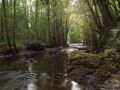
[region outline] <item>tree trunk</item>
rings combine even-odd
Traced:
[[[49,39],[50,45],[52,43],[51,40],[52,42],[51,35],[51,29],[50,24],[51,26],[50,19],[50,0],[48,0],[48,12],[47,10],[48,18],[48,29],[49,35]]]
[[[96,25],[98,28],[99,30],[101,27],[101,25],[100,27],[97,19],[98,17],[97,18],[93,10],[91,5],[90,4],[89,0],[86,0],[86,1],[88,5],[92,15]]]
[[[8,29],[7,16],[6,11],[6,7],[5,0],[2,0],[2,4],[3,12],[4,20],[4,24],[6,35],[7,43],[10,50],[12,50],[12,46],[10,42],[9,32]]]
[[[16,0],[14,0],[14,23],[13,36],[13,43],[14,51],[16,52],[17,51],[16,44],[16,28],[17,24],[16,19]]]
[[[119,8],[120,10],[120,0],[116,0],[118,1]]]
[[[36,34],[36,38],[35,38],[38,42],[39,38],[37,26],[38,22],[38,0],[36,0],[35,13],[35,24],[34,29]]]
[[[1,16],[1,39],[3,42],[4,38],[4,24],[3,17],[3,13]]]

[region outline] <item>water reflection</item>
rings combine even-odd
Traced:
[[[64,53],[59,53],[55,54],[42,56],[44,58],[41,58],[41,56],[34,57],[30,59],[30,60],[26,58],[21,60],[22,59],[10,59],[2,61],[0,61],[0,90],[87,90],[86,86],[81,86],[75,82],[64,78],[63,75],[65,72],[67,65],[66,61],[67,57],[68,56]],[[92,90],[94,89],[89,89]],[[4,72],[6,73],[3,73]]]
[[[28,90],[37,90],[36,86],[34,82],[30,82],[32,83],[28,84]]]
[[[71,90],[72,87],[77,87],[74,85],[72,86],[71,80],[64,79],[62,74],[65,73],[65,69],[66,65],[65,57],[62,56],[64,55],[58,54],[54,55],[52,55],[48,58],[49,57],[46,57],[46,61],[38,62],[28,61],[27,63],[28,69],[27,90]],[[78,90],[80,90],[79,88]]]
[[[79,84],[73,81],[71,81],[72,87],[71,85],[71,90],[81,90]]]
[[[27,82],[27,90],[37,90],[36,81],[37,83],[36,76],[36,75],[33,70],[33,63],[31,62],[29,62],[27,63],[28,67],[28,74],[29,72],[28,77],[29,75]]]

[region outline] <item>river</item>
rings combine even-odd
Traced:
[[[96,90],[98,89],[94,89],[90,86],[83,85],[73,81],[72,80],[68,78],[64,78],[64,76],[66,72],[68,61],[68,54],[64,52],[57,52],[55,53],[47,53],[45,54],[28,57],[20,56],[22,57],[15,57],[9,58],[2,60],[0,60],[0,90]]]

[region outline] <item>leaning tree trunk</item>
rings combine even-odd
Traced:
[[[118,1],[119,9],[120,11],[120,0],[116,0]]]

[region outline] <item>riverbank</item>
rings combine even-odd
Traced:
[[[0,59],[2,59],[14,57],[32,57],[42,55],[46,53],[55,53],[60,51],[63,50],[64,47],[58,47],[56,48],[47,48],[44,50],[40,51],[26,50],[25,49],[21,50],[17,53],[16,54],[12,53],[5,53],[1,51],[0,55]]]
[[[104,53],[98,54],[89,53],[76,51],[77,52],[72,53],[70,59],[68,66],[67,72],[69,77],[73,80],[79,83],[83,83],[89,85],[96,85],[100,87],[101,89],[102,90],[119,90],[120,88],[120,71],[119,73],[120,67],[120,56],[118,52],[117,53],[115,49],[109,49],[111,50],[106,50]]]

